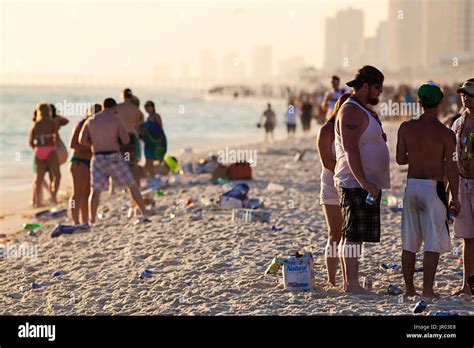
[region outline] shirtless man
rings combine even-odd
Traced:
[[[447,252],[451,249],[451,243],[446,221],[448,205],[444,187],[445,169],[447,169],[447,178],[453,199],[450,205],[455,213],[459,212],[461,208],[458,199],[458,171],[455,156],[455,149],[456,141],[454,132],[444,126],[439,120],[439,106],[443,98],[443,94],[438,86],[433,83],[422,84],[418,90],[418,94],[423,113],[419,118],[403,122],[400,127],[398,133],[396,160],[399,165],[408,164],[407,184],[403,201],[402,226],[402,266],[406,289],[406,296],[417,296],[413,280],[415,268],[416,254],[423,241],[424,247],[423,272],[423,296],[430,298],[440,297],[432,290],[440,253]]]
[[[140,159],[140,143],[138,135],[140,126],[144,121],[144,116],[137,106],[134,102],[134,97],[131,90],[128,88],[122,91],[123,102],[117,105],[117,115],[122,121],[128,134],[130,141],[128,144],[121,144],[120,150],[124,156],[125,159],[128,163],[138,186],[140,186],[140,171],[138,167],[138,163]]]
[[[100,192],[108,189],[108,183],[109,177],[112,177],[115,186],[119,189],[128,188],[133,199],[137,204],[142,214],[146,216],[147,212],[138,187],[135,182],[128,166],[120,152],[119,139],[122,144],[128,144],[129,138],[125,127],[121,120],[116,117],[116,101],[111,98],[106,98],[103,104],[103,111],[87,119],[79,136],[79,143],[85,146],[90,146],[93,154],[91,165],[91,193],[89,199],[89,218],[91,224],[95,222],[96,214],[100,199]]]
[[[335,105],[340,96],[346,92],[344,88],[340,88],[340,79],[337,75],[333,75],[331,81],[332,90],[326,92],[321,103],[321,114],[325,116],[325,119],[328,119],[331,115],[333,111]]]
[[[456,134],[457,145],[456,147],[459,172],[459,197],[462,207],[460,214],[455,218],[454,225],[455,236],[463,239],[464,277],[462,287],[455,295],[466,294],[464,295],[472,296],[473,279],[469,284],[469,278],[474,275],[474,78],[464,81],[463,85],[456,91],[462,96],[462,102],[465,109],[461,116],[453,124],[452,129]]]
[[[371,293],[359,284],[359,260],[364,242],[379,243],[381,234],[380,213],[381,190],[390,188],[390,158],[385,135],[380,121],[377,115],[369,106],[378,104],[384,81],[384,75],[377,68],[370,66],[365,66],[357,71],[356,78],[346,84],[353,89],[352,93],[339,110],[336,121],[335,128],[336,164],[334,171],[334,182],[339,194],[339,200],[343,221],[341,232],[344,240],[342,248],[343,252],[342,260],[347,280],[346,292],[357,294],[366,294]]]

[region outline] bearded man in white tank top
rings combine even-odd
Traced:
[[[378,104],[385,76],[377,68],[370,66],[365,66],[357,71],[356,78],[346,84],[353,88],[352,94],[339,111],[335,128],[336,162],[334,182],[338,190],[343,219],[342,234],[344,241],[342,255],[347,281],[346,292],[358,294],[369,294],[370,292],[362,287],[359,282],[359,260],[362,250],[362,242],[380,243],[380,212],[381,190],[390,188],[389,152],[386,143],[386,137],[377,114],[367,106]],[[366,198],[369,194],[373,198],[372,202]]]

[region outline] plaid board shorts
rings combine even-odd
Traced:
[[[134,178],[127,164],[120,153],[116,152],[111,154],[102,154],[94,155],[91,162],[91,187],[96,190],[105,191],[109,189],[109,177],[111,177],[114,184],[114,188],[121,190],[129,187],[134,184]]]
[[[338,188],[340,199],[340,204],[343,217],[342,235],[348,242],[380,242],[381,229],[380,218],[380,211],[381,193],[372,206],[366,203],[368,192],[361,188]]]

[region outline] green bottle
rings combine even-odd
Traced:
[[[156,191],[156,195],[159,197],[165,196],[163,195],[165,194],[161,191]]]
[[[25,231],[31,231],[41,228],[41,225],[36,223],[32,224],[23,224],[23,227]]]

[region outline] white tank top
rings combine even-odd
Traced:
[[[381,126],[370,112],[364,108],[351,98],[344,103],[350,103],[356,105],[366,113],[369,121],[368,126],[361,136],[359,142],[359,148],[362,166],[367,180],[375,185],[380,189],[390,189],[390,159],[388,147],[382,136],[383,132]],[[360,188],[361,186],[352,173],[347,160],[347,154],[344,150],[342,144],[342,137],[337,132],[335,127],[336,164],[334,176],[334,182],[336,186],[346,188]]]

